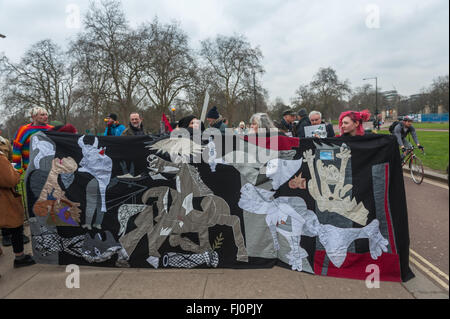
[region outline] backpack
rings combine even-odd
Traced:
[[[394,130],[398,123],[399,125],[400,121],[394,121],[389,127],[389,132],[392,134]]]

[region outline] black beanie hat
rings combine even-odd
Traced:
[[[307,110],[305,108],[301,108],[298,113],[298,115],[302,117],[306,117],[307,115]]]
[[[219,118],[219,114],[217,110],[217,108],[215,105],[213,108],[209,110],[206,116],[206,118],[218,119]]]
[[[117,121],[117,115],[113,113],[112,113],[107,116],[115,121]]]

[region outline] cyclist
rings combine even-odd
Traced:
[[[406,154],[406,150],[413,147],[406,138],[408,134],[412,134],[411,135],[414,141],[419,149],[423,150],[423,146],[419,143],[415,129],[412,124],[413,120],[410,116],[405,116],[401,122],[398,122],[393,129],[392,132],[393,135],[396,136],[399,146],[400,145],[402,153],[402,161]]]

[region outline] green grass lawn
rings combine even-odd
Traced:
[[[422,159],[424,166],[438,171],[445,172],[449,161],[449,132],[438,132],[420,131],[416,131],[418,138],[419,142],[424,146],[425,150],[425,155],[418,150],[416,153],[417,156]],[[383,130],[378,133],[385,134],[389,134],[389,131]],[[412,145],[415,145],[413,141],[408,137],[412,143]]]
[[[415,128],[424,129],[444,129],[448,130],[449,128],[449,122],[444,122],[446,123],[413,123],[413,125]]]

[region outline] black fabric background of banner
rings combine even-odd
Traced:
[[[358,202],[362,201],[369,212],[368,221],[375,219],[375,208],[371,168],[375,164],[389,163],[389,202],[398,254],[400,258],[401,278],[405,282],[414,276],[409,267],[409,237],[407,207],[400,157],[396,140],[391,136],[370,134],[365,136],[332,138],[326,139],[301,139],[295,159],[302,157],[303,152],[310,149],[315,150],[315,143],[322,143],[340,145],[345,142],[352,151],[351,161],[353,184],[352,195]],[[114,184],[114,177],[125,174],[122,164],[126,164],[127,170],[134,162],[134,175],[144,174],[148,171],[146,156],[157,153],[146,148],[153,140],[147,136],[139,137],[98,137],[99,147],[106,147],[106,152],[113,160],[111,184]],[[229,204],[231,213],[241,219],[241,229],[245,240],[245,232],[241,208],[237,204],[240,197],[241,182],[239,172],[231,166],[218,165],[216,173],[211,173],[208,163],[192,164],[197,168],[204,183],[218,196],[222,197]],[[78,164],[82,158],[82,153],[76,142],[80,135],[51,132],[44,133],[56,144],[55,158],[72,157]],[[289,268],[290,266],[276,259],[249,257],[249,263],[236,261],[235,258],[221,258],[218,267],[231,268],[269,268],[276,264]],[[67,197],[73,201],[80,202],[80,208],[87,206],[83,195],[88,181],[87,173],[76,172],[75,182],[66,190]],[[290,189],[286,183],[277,190],[275,197],[284,196],[301,196],[310,210],[315,210],[315,202],[306,189]],[[137,189],[133,186],[116,184],[107,190],[106,201],[114,204],[114,199]],[[114,234],[118,234],[117,207],[105,214],[102,226]],[[301,245],[308,253],[308,260],[312,265],[316,246],[316,238],[302,236]],[[233,233],[229,227],[217,225],[209,228],[209,237],[212,242],[221,232],[225,238],[233,238]],[[59,255],[59,264],[93,265],[82,259],[61,251]],[[60,236],[67,238],[86,234],[86,230],[79,227],[58,227],[57,231]],[[221,249],[225,256],[236,256],[237,249],[233,240],[225,240]],[[174,180],[160,180],[145,184],[146,187],[167,186],[176,189]],[[365,253],[369,251],[367,239],[360,239],[355,242],[356,253]],[[144,259],[131,256],[130,263],[131,267],[150,267]],[[186,253],[181,248],[169,246],[167,239],[159,250]],[[27,187],[28,201],[28,208],[31,213],[35,200]],[[94,264],[98,266],[114,267],[115,257],[107,261]],[[148,244],[146,239],[140,241],[135,252],[143,251]],[[310,180],[310,173],[306,164],[300,170],[305,178]],[[83,141],[87,144],[92,144],[95,136],[86,136]],[[198,241],[197,235],[188,233],[184,235],[193,241]],[[129,219],[127,231],[131,231],[135,215]],[[157,154],[167,160],[168,156]],[[353,228],[362,227],[354,223]]]

